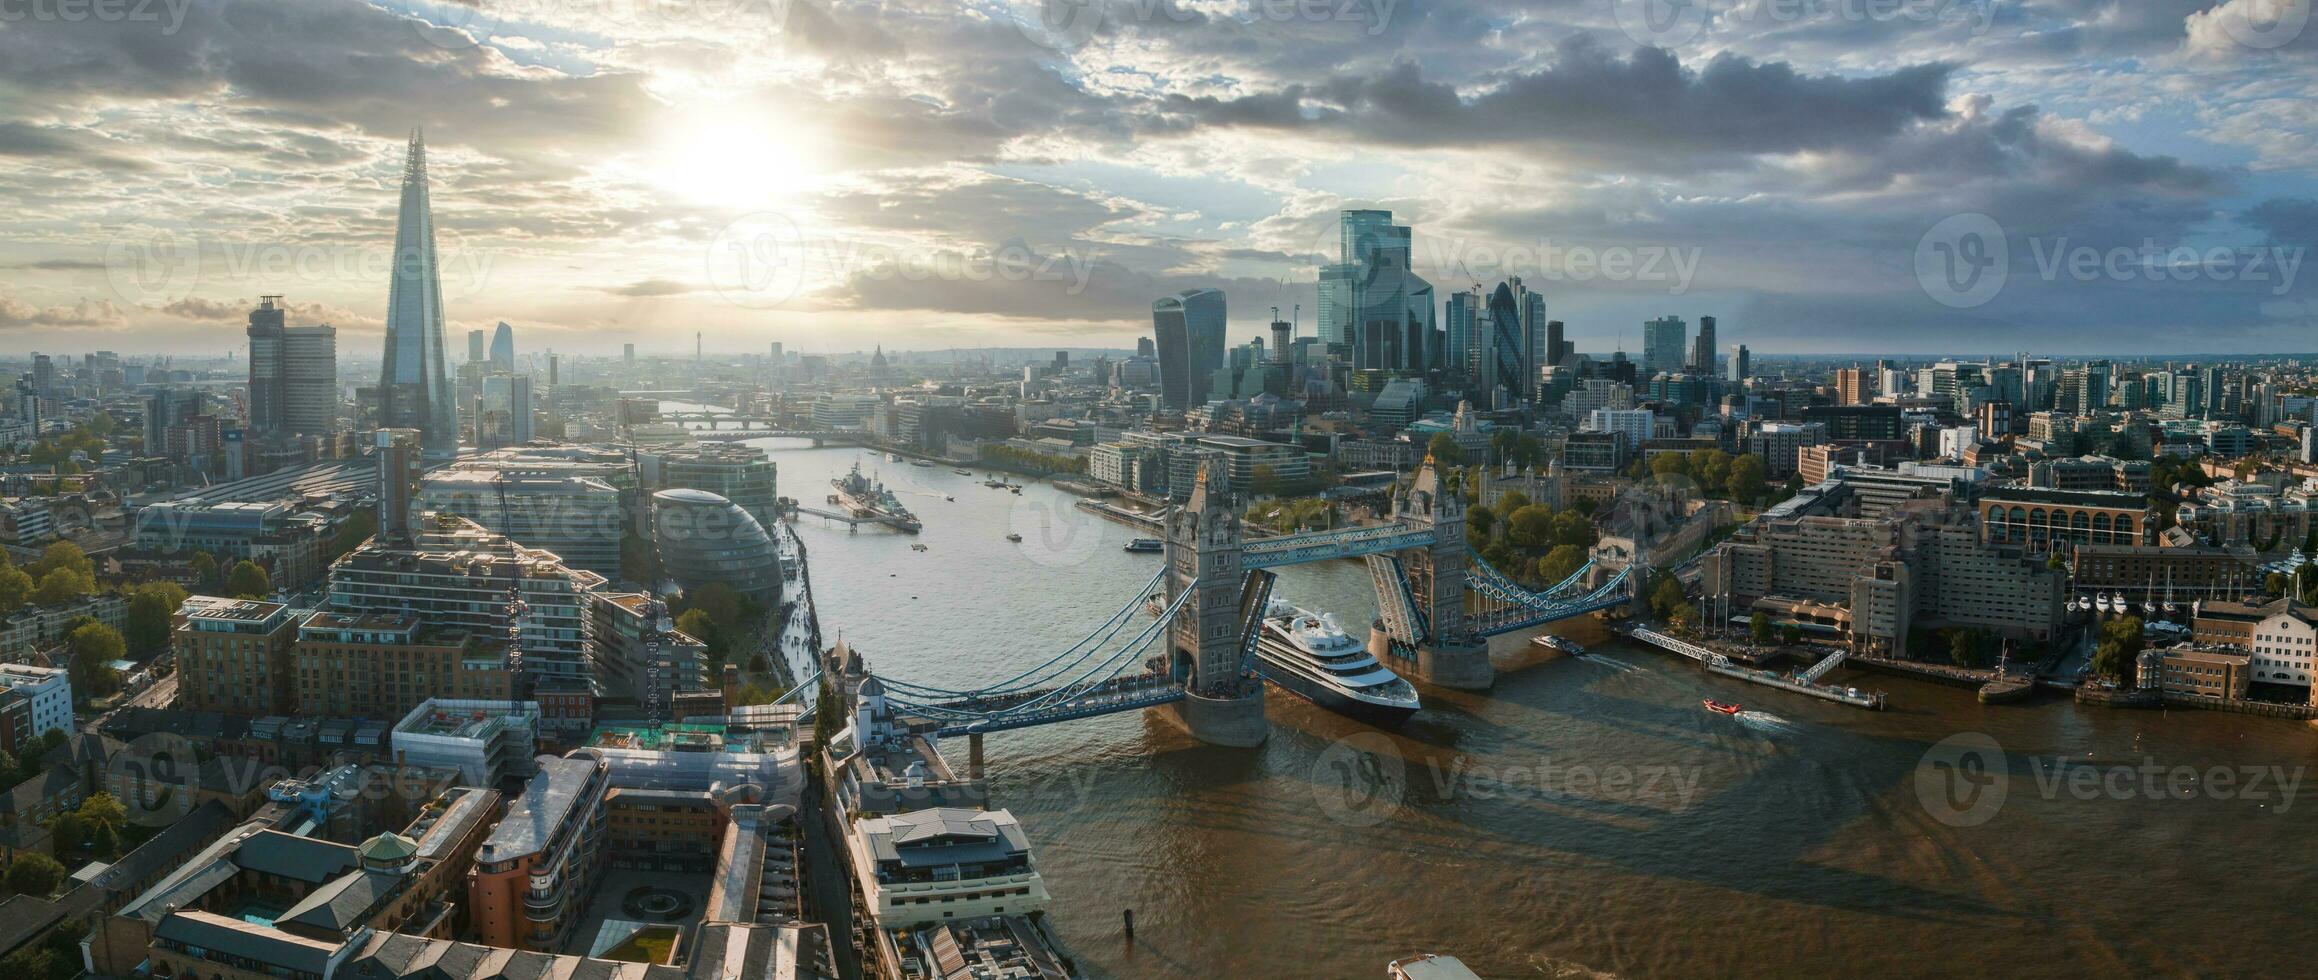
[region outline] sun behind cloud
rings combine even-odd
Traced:
[[[820,134],[814,129],[791,118],[753,108],[711,107],[677,113],[659,128],[656,143],[646,158],[651,183],[677,200],[694,205],[741,210],[790,206],[808,198],[828,171],[820,149]]]

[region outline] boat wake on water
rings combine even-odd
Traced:
[[[1571,658],[1602,667],[1616,673],[1648,672],[1648,668],[1641,665],[1628,662],[1604,655],[1588,653]]]
[[[1769,733],[1790,733],[1796,731],[1799,727],[1796,723],[1782,717],[1764,711],[1746,710],[1733,715],[1734,719],[1748,728]]]

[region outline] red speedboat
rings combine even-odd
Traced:
[[[1703,699],[1703,705],[1707,710],[1728,715],[1736,715],[1744,709],[1738,704],[1718,701],[1713,699]]]

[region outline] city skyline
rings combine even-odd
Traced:
[[[0,325],[26,350],[100,346],[185,352],[224,350],[254,296],[289,294],[297,322],[334,324],[357,350],[382,330],[392,220],[384,204],[402,134],[422,124],[434,135],[449,330],[516,323],[545,347],[594,354],[696,323],[711,350],[826,349],[868,341],[903,349],[1132,344],[1151,298],[1191,288],[1220,288],[1236,302],[1233,341],[1261,334],[1273,304],[1313,334],[1340,209],[1375,208],[1412,230],[1411,271],[1446,294],[1522,273],[1581,350],[1610,350],[1655,314],[1717,315],[1723,336],[1764,352],[1875,351],[1937,333],[1950,350],[2177,352],[2190,335],[2209,353],[2292,352],[2314,321],[2299,256],[2318,228],[2306,104],[2293,97],[2312,39],[2253,18],[2254,1],[1943,9],[1945,16],[1737,13],[1637,27],[1608,2],[1538,13],[1472,0],[1424,6],[1360,4],[1376,23],[1308,23],[1197,15],[1202,32],[1133,4],[1058,36],[1030,9],[744,3],[622,22],[619,41],[588,32],[578,12],[326,3],[281,12],[302,34],[295,51],[256,44],[219,6],[195,5],[175,24],[27,22],[10,30],[0,82],[27,96],[3,122],[23,206],[0,257]],[[1991,296],[1945,296],[1936,274],[1973,269],[1941,224],[1977,216],[1997,223],[2008,273]],[[800,278],[771,293],[723,279],[707,257],[736,226],[777,244]],[[238,149],[156,129],[154,110],[196,91],[218,106],[202,119]],[[845,99],[836,80],[873,51],[910,69]],[[102,98],[63,64],[138,65]],[[311,84],[357,57],[376,68],[367,87]],[[1144,73],[1142,92],[1097,83],[1106,65]],[[732,54],[722,71],[665,55],[680,48]],[[2081,71],[2132,82],[2111,96],[2070,82]],[[212,58],[128,60],[137,43]],[[105,132],[72,120],[76,107],[113,111]],[[768,240],[750,220],[766,214],[787,223]]]

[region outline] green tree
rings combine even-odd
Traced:
[[[2288,584],[2287,576],[2280,572],[2270,572],[2264,579],[2264,592],[2269,595],[2276,596],[2281,596],[2285,594]]]
[[[93,591],[94,585],[93,580],[68,568],[57,568],[41,576],[33,594],[33,602],[42,605],[56,605],[72,601]]]
[[[1466,512],[1466,519],[1469,541],[1482,542],[1487,540],[1496,519],[1495,512],[1487,505],[1475,503],[1469,506]]]
[[[99,790],[83,800],[77,811],[84,819],[96,824],[108,826],[118,829],[126,824],[127,814],[125,806],[108,791]]]
[[[51,837],[51,852],[62,860],[77,861],[79,853],[91,843],[91,833],[86,821],[73,811],[67,811],[50,819],[47,824]]]
[[[1951,663],[1960,667],[1977,667],[1984,666],[1993,659],[1991,654],[1997,643],[1995,635],[1986,630],[1960,628],[1949,632],[1949,655]]]
[[[721,668],[726,659],[725,643],[722,630],[717,627],[707,612],[697,608],[687,610],[676,617],[676,626],[679,631],[702,642],[711,667]]]
[[[1584,548],[1591,547],[1599,538],[1592,523],[1586,516],[1573,511],[1562,511],[1554,517],[1553,542],[1557,545],[1568,545]]]
[[[56,977],[59,972],[60,957],[55,952],[42,946],[28,945],[0,959],[0,976],[30,980]],[[65,976],[79,973],[77,967]]]
[[[1674,452],[1664,452],[1653,456],[1649,462],[1650,473],[1657,482],[1665,483],[1689,479],[1689,474],[1687,460],[1683,454]]]
[[[190,567],[196,577],[197,585],[205,592],[213,592],[219,586],[219,565],[214,556],[207,552],[197,550],[189,560]]]
[[[1507,536],[1516,547],[1536,551],[1541,551],[1553,545],[1555,513],[1551,508],[1537,504],[1529,504],[1511,512],[1507,520]]]
[[[37,588],[35,580],[22,569],[14,567],[0,568],[0,616],[10,614],[24,607],[32,598]]]
[[[770,704],[786,693],[786,689],[778,685],[764,682],[750,682],[743,685],[737,696],[736,704],[742,706]]]
[[[1672,575],[1660,575],[1649,593],[1649,606],[1660,617],[1667,617],[1672,615],[1673,610],[1688,606],[1686,590],[1680,579]]]
[[[706,613],[709,620],[720,630],[728,630],[738,625],[742,619],[746,600],[734,589],[722,582],[711,582],[693,591],[687,604],[689,608]]]
[[[245,559],[236,563],[227,577],[226,586],[227,593],[238,598],[262,600],[270,596],[273,590],[269,575],[265,569],[251,561]]]
[[[1733,457],[1720,449],[1696,450],[1689,454],[1690,467],[1694,479],[1706,493],[1718,495],[1727,492],[1729,472]]]
[[[125,657],[126,647],[121,633],[114,628],[92,620],[86,620],[67,635],[67,646],[70,652],[68,678],[75,692],[94,697],[110,693],[118,687],[120,678],[110,664]]]
[[[66,872],[62,865],[48,855],[36,852],[20,852],[8,868],[6,881],[9,889],[17,893],[44,898],[52,894],[65,878]]]
[[[151,657],[166,649],[170,639],[173,615],[189,597],[184,590],[173,583],[153,582],[138,586],[131,593],[125,625],[124,636],[130,651],[141,657]]]
[[[1729,463],[1726,487],[1731,498],[1743,503],[1752,504],[1761,498],[1765,476],[1764,464],[1760,457],[1750,453],[1737,456]]]
[[[1800,643],[1802,639],[1802,633],[1798,625],[1791,623],[1783,625],[1781,633],[1782,642],[1787,645],[1794,645]]]
[[[1565,544],[1553,547],[1537,564],[1537,579],[1546,584],[1558,583],[1573,574],[1584,565],[1587,558],[1586,549]]]
[[[1531,501],[1526,495],[1519,491],[1509,491],[1499,497],[1494,507],[1499,514],[1509,515],[1519,509],[1530,505]]]
[[[2137,616],[2121,616],[2101,624],[2091,666],[2097,675],[2122,685],[2129,685],[2134,679],[2138,657],[2144,647],[2143,621]]]
[[[1464,464],[1466,455],[1464,449],[1450,432],[1436,432],[1427,443],[1427,452],[1436,464],[1442,466],[1455,466]]]
[[[121,831],[126,827],[127,813],[122,803],[108,792],[100,790],[86,798],[74,812],[81,823],[89,843],[100,857],[109,859],[118,853]]]
[[[40,579],[57,569],[70,569],[76,576],[94,581],[94,564],[77,544],[60,541],[49,544],[43,551],[41,558],[30,567],[31,574]]]
[[[1251,489],[1254,495],[1262,497],[1278,497],[1283,492],[1284,484],[1273,467],[1260,463],[1253,470],[1251,476]]]
[[[1758,610],[1750,614],[1749,623],[1751,641],[1760,645],[1766,645],[1770,643],[1775,635],[1773,625],[1769,616],[1762,611]]]

